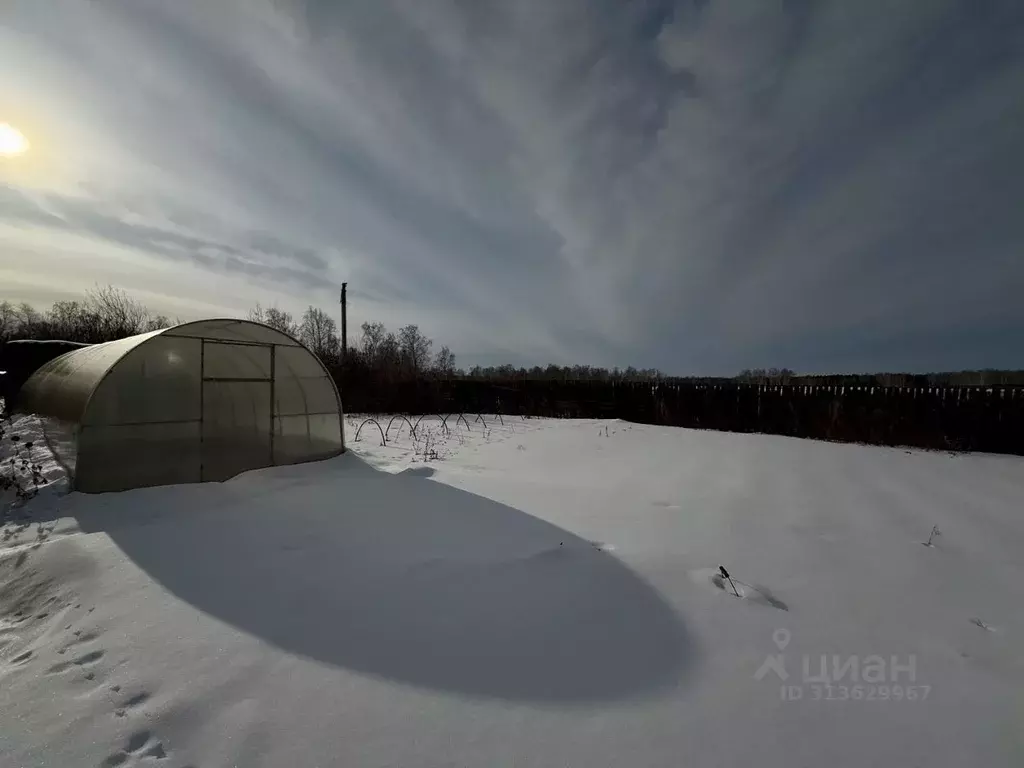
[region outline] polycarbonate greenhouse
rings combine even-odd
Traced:
[[[69,473],[74,490],[100,492],[167,484],[225,480],[246,470],[315,460],[337,455],[344,449],[342,404],[334,381],[317,357],[290,336],[263,325],[247,321],[218,319],[194,322],[71,351],[41,366],[20,389],[19,410],[46,416],[47,440]]]

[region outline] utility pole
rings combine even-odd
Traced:
[[[340,299],[341,311],[341,346],[340,361],[344,373],[347,355],[347,281],[342,284]]]

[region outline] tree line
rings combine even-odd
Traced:
[[[300,340],[329,367],[340,367],[344,358],[345,369],[357,374],[375,373],[386,378],[466,375],[455,367],[455,356],[448,346],[442,345],[435,353],[433,340],[425,336],[416,324],[405,325],[393,333],[380,322],[362,324],[360,338],[343,357],[336,320],[320,308],[309,306],[298,319],[287,311],[258,304],[247,313],[247,319],[267,325]],[[49,309],[41,310],[26,302],[0,301],[0,343],[20,339],[63,340],[87,343],[101,343],[167,327],[182,322],[150,311],[144,304],[121,289],[113,286],[96,287],[78,300],[55,301]]]
[[[370,380],[382,383],[426,377],[498,380],[522,379],[614,381],[662,381],[668,378],[656,369],[619,368],[609,369],[586,365],[516,367],[509,364],[485,367],[477,365],[467,369],[456,367],[456,355],[444,344],[434,353],[434,341],[425,335],[416,324],[408,324],[395,331],[389,330],[382,322],[363,322],[354,344],[350,343],[344,356],[336,322],[332,316],[317,307],[309,306],[298,320],[290,312],[257,304],[248,314],[248,319],[262,323],[298,338],[329,367],[342,370],[348,381]]]
[[[57,339],[87,343],[100,343],[167,327],[174,323],[165,315],[151,313],[143,304],[114,286],[97,287],[79,300],[66,300],[54,302],[48,310],[40,311],[28,303],[13,304],[9,301],[0,301],[0,341],[23,339],[53,340]]]
[[[341,367],[354,372],[375,372],[396,377],[417,377],[427,375],[452,376],[462,373],[455,368],[455,356],[447,346],[442,346],[435,354],[433,340],[425,336],[416,324],[405,325],[396,332],[390,331],[380,322],[364,322],[361,326],[361,334],[356,345],[349,344],[343,355],[337,324],[333,317],[321,309],[310,305],[298,320],[289,312],[273,307],[264,307],[258,304],[246,315],[249,320],[261,323],[299,339],[329,367]]]
[[[799,375],[787,368],[746,369],[733,377],[671,377],[654,368],[608,368],[585,365],[557,365],[518,367],[509,364],[485,367],[457,368],[455,355],[446,344],[435,350],[434,341],[425,335],[416,324],[408,324],[393,332],[380,322],[364,322],[343,356],[337,321],[328,313],[311,305],[297,318],[287,311],[258,304],[247,313],[247,319],[262,323],[299,339],[330,368],[349,381],[380,384],[419,378],[464,378],[488,380],[635,381],[714,384],[736,382],[767,385],[938,386],[1024,386],[1024,371],[995,369],[920,374],[886,373],[828,375]],[[55,301],[49,309],[41,311],[27,303],[0,302],[0,342],[18,339],[59,339],[96,344],[181,323],[150,311],[145,305],[121,289],[110,285],[93,289],[79,300]]]

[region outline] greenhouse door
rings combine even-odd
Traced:
[[[274,349],[271,345],[243,344],[204,340],[202,359],[202,481],[222,481],[248,470],[271,466],[273,462],[273,383]]]

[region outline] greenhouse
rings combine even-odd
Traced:
[[[74,350],[43,364],[26,382],[19,393],[18,410],[44,416],[47,441],[68,472],[74,491],[103,492],[157,485],[225,480],[250,469],[312,461],[337,455],[345,449],[340,395],[329,372],[309,350],[286,334],[255,322],[222,319],[199,321]]]

